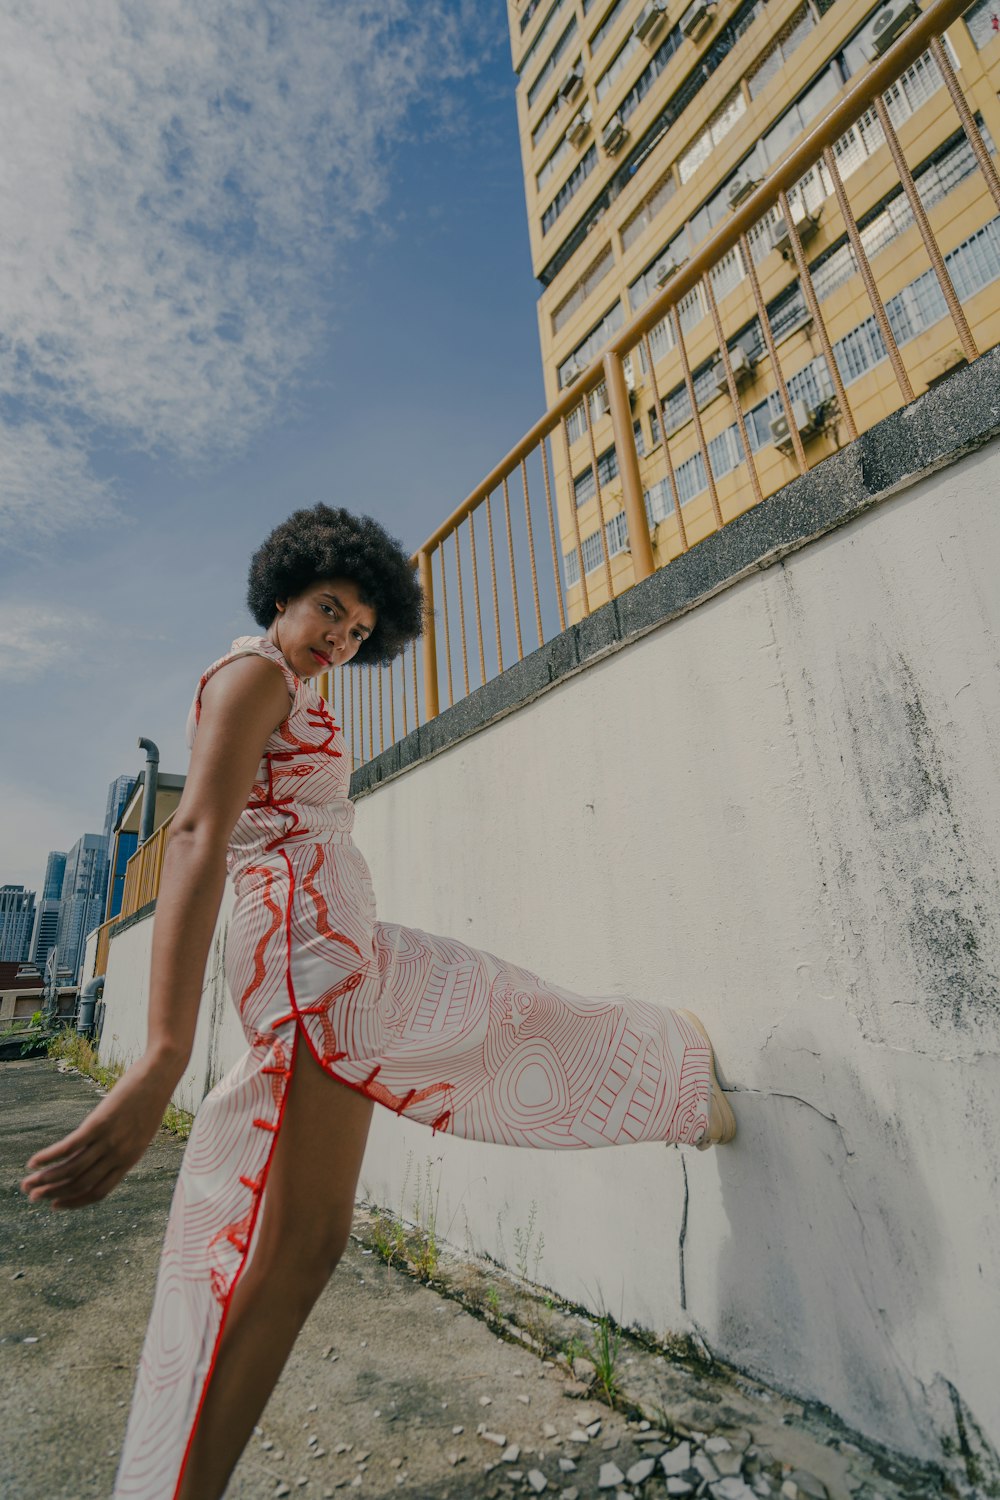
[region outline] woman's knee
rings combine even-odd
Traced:
[[[335,1220],[325,1224],[316,1223],[304,1224],[292,1222],[268,1230],[266,1224],[253,1258],[255,1269],[268,1277],[275,1275],[288,1279],[289,1283],[315,1295],[323,1289],[342,1257],[349,1239],[350,1224]]]

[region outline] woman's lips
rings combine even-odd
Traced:
[[[329,668],[331,664],[331,660],[314,649],[310,647],[311,653],[318,662],[324,667]]]

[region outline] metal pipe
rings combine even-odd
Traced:
[[[150,838],[154,830],[156,797],[158,778],[159,750],[154,742],[146,738],[139,738],[138,747],[146,751],[146,763],[139,837],[138,843],[140,846]]]
[[[83,986],[79,994],[76,1030],[79,1035],[91,1036],[94,1030],[95,1014],[98,1001],[103,994],[106,976],[102,974],[87,981]]]
[[[623,501],[635,582],[652,575],[654,562],[648,524],[646,518],[641,477],[636,449],[630,400],[622,361],[616,354],[604,356],[603,364],[614,438],[623,489]]]

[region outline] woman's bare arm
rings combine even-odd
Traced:
[[[153,936],[147,1049],[75,1132],[31,1157],[22,1188],[33,1201],[46,1200],[54,1207],[78,1207],[104,1197],[146,1150],[186,1065],[193,1042],[207,958],[224,887],[226,846],[234,824],[245,806],[268,737],[289,712],[288,688],[274,664],[256,656],[237,659],[216,673],[203,688],[200,721],[182,798],[174,816],[161,877]]]

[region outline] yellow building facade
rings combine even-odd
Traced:
[[[554,0],[507,0],[533,268],[542,288],[537,309],[547,400],[553,402],[685,263],[870,62],[884,52],[920,12],[913,3],[873,6],[866,0]],[[711,496],[682,361],[669,318],[651,330],[650,344],[676,488],[667,482],[659,413],[644,353],[636,350],[626,363],[654,563],[659,567],[755,503],[707,297],[697,284],[677,309],[716,490],[718,513]],[[980,351],[1000,341],[1000,219],[934,58],[926,51],[884,96],[891,119]],[[834,155],[915,396],[965,359],[876,114],[871,109],[835,143]],[[827,171],[820,161],[787,194],[857,430],[862,432],[903,403]],[[590,609],[608,598],[602,519],[615,594],[634,582],[607,397],[600,388],[574,410],[553,455],[570,618],[582,612],[581,552]],[[848,440],[843,418],[777,205],[753,226],[746,240],[810,465]],[[710,274],[762,492],[772,493],[799,472],[780,424],[783,410],[743,252],[737,245]],[[1000,138],[1000,5],[979,1],[950,29],[944,45],[991,154]]]

